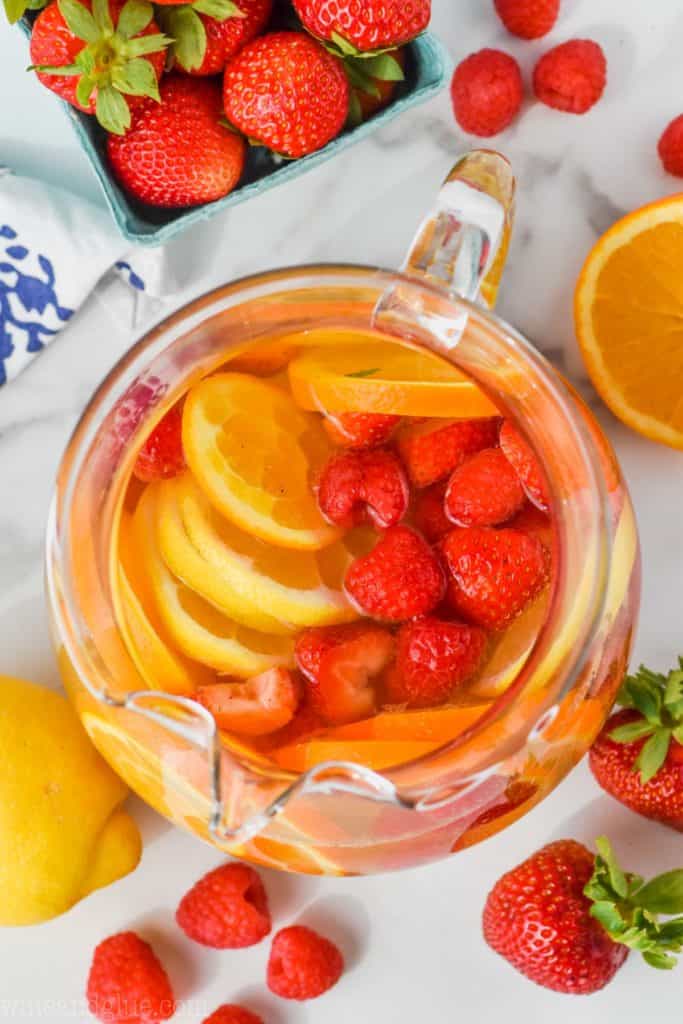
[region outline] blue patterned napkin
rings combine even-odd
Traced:
[[[41,182],[15,175],[6,168],[0,166],[0,386],[12,380],[52,341],[108,271],[118,274],[134,289],[158,298],[164,291],[164,250],[131,249],[114,229],[106,212],[79,197]]]

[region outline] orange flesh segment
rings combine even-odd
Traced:
[[[683,200],[679,195],[647,206],[618,222],[600,240],[589,255],[578,282],[575,303],[576,332],[588,371],[604,401],[623,422],[654,440],[683,449],[683,280],[678,270],[683,262]]]
[[[394,343],[368,341],[361,345],[341,345],[337,348],[323,347],[307,350],[291,362],[288,371],[292,394],[299,407],[310,411],[331,412],[358,411],[398,415],[465,418],[497,415],[500,411],[476,384],[444,359]]]
[[[430,753],[442,744],[432,741],[361,741],[363,740],[335,742],[327,739],[320,739],[284,747],[274,752],[273,757],[277,765],[290,771],[303,772],[321,763],[328,761],[349,761],[362,764],[372,769],[381,770],[413,760]]]

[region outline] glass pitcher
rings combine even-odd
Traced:
[[[88,404],[63,457],[47,535],[47,585],[55,645],[65,686],[93,742],[131,788],[170,820],[233,855],[281,869],[320,874],[362,874],[420,864],[467,847],[500,830],[538,803],[583,756],[606,718],[627,665],[640,594],[638,538],[629,496],[608,442],[576,393],[524,338],[490,312],[505,259],[512,218],[514,182],[507,160],[492,151],[475,151],[457,162],[421,227],[401,272],[358,266],[319,265],[272,271],[225,285],[193,301],[147,332],[105,379]],[[284,770],[225,743],[210,714],[192,698],[148,688],[119,630],[112,584],[115,529],[135,456],[150,429],[192,384],[260,341],[341,325],[434,354],[465,371],[504,413],[521,424],[541,463],[553,507],[554,572],[546,617],[510,684],[455,738],[427,755],[381,772],[347,759],[322,762],[302,774]]]

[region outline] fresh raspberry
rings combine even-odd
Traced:
[[[203,945],[220,949],[244,948],[259,943],[271,930],[271,921],[266,892],[260,877],[253,868],[241,863],[227,863],[211,871],[201,878],[183,897],[176,912],[176,921],[188,937]]]
[[[590,912],[592,902],[583,892],[593,873],[595,859],[586,847],[572,840],[560,840],[547,845],[500,878],[487,898],[483,916],[483,932],[486,943],[534,983],[562,993],[588,994],[604,988],[628,956],[628,948],[614,942]]]
[[[180,473],[185,467],[185,462],[182,443],[182,409],[177,404],[167,412],[148,437],[139,452],[134,467],[134,473],[137,478],[145,482],[173,477]]]
[[[344,966],[342,954],[334,944],[311,929],[303,926],[293,926],[283,929],[274,937],[267,969],[267,985],[274,994],[286,999],[301,1000],[316,998],[335,985],[341,976]]]
[[[521,72],[517,61],[511,56],[501,51],[492,49],[483,49],[468,56],[457,67],[451,80],[451,98],[455,119],[465,132],[479,136],[492,136],[502,131],[511,124],[519,112],[523,98],[523,86]]]
[[[414,525],[425,537],[431,543],[435,543],[448,533],[454,526],[445,513],[444,503],[447,481],[442,480],[419,492],[415,499],[413,514]]]
[[[486,634],[480,628],[428,617],[403,625],[398,633],[396,663],[387,681],[386,696],[389,704],[401,704],[411,708],[431,707],[445,702],[457,687],[468,680],[476,671],[481,661],[486,644]]]
[[[449,602],[455,611],[467,620],[492,630],[502,630],[525,608],[544,586],[548,577],[548,553],[537,538],[509,528],[498,530],[482,527],[454,529],[442,542],[442,550],[452,577],[448,593]]]
[[[236,1004],[226,1004],[221,1006],[217,1009],[204,1020],[201,1024],[263,1024],[263,1020],[254,1013]]]
[[[442,599],[445,589],[445,579],[440,563],[424,540],[413,530],[404,526],[396,526],[387,531],[370,553],[355,560],[347,572],[345,582],[346,590],[354,602],[367,614],[383,620],[400,622],[430,612]]]
[[[677,177],[683,177],[683,115],[680,115],[670,122],[660,138],[658,145],[658,153],[664,169],[670,174]]]
[[[371,716],[376,708],[376,697],[373,683],[379,677],[393,657],[394,647],[393,637],[385,629],[366,623],[353,623],[345,625],[305,629],[297,639],[295,654],[298,666],[308,681],[308,699],[313,709],[329,724],[343,724]]]
[[[503,453],[515,471],[526,494],[531,502],[540,510],[547,513],[549,509],[550,503],[544,477],[539,463],[532,449],[510,420],[505,420],[500,432],[500,446]]]
[[[96,947],[87,982],[87,999],[90,1012],[105,1024],[152,1024],[169,1019],[175,1013],[176,1005],[169,978],[150,945],[131,930],[110,936]]]
[[[298,678],[284,666],[275,666],[248,680],[213,683],[198,687],[194,698],[211,712],[219,727],[241,735],[254,737],[269,734],[284,727],[294,717],[300,701],[301,689]]]
[[[342,447],[353,449],[363,449],[376,447],[386,443],[402,419],[398,415],[386,414],[351,412],[347,412],[335,415],[328,413],[323,422],[328,435],[333,442]]]
[[[606,84],[607,63],[601,47],[592,40],[570,40],[552,49],[540,58],[533,71],[533,87],[536,97],[545,104],[556,109],[575,114],[584,114],[601,98]]]
[[[399,435],[397,441],[399,452],[407,471],[410,482],[416,487],[423,488],[449,475],[466,457],[486,448],[493,447],[497,442],[500,420],[496,417],[455,421],[445,426],[435,426],[429,422],[410,427]]]
[[[323,468],[318,484],[318,502],[322,514],[330,522],[348,528],[369,520],[377,527],[382,529],[395,525],[404,517],[407,510],[409,494],[407,481],[402,464],[394,453],[385,449],[366,451],[351,451],[336,455]]]
[[[534,39],[542,37],[551,31],[558,17],[560,5],[560,0],[494,0],[496,11],[508,31],[512,34],[524,39]]]
[[[515,471],[501,450],[497,448],[490,448],[475,454],[454,471],[449,480],[445,496],[445,512],[452,522],[462,526],[491,526],[506,522],[521,509],[527,498]]]

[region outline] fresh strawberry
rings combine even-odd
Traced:
[[[453,524],[446,514],[444,506],[444,502],[447,484],[447,480],[442,480],[418,492],[415,498],[413,513],[414,524],[418,531],[423,534],[430,543],[435,543],[453,529]]]
[[[134,475],[143,482],[174,477],[185,469],[185,461],[182,443],[182,410],[180,405],[175,405],[165,414],[151,433],[140,450],[134,466]]]
[[[440,563],[430,548],[419,534],[406,526],[394,526],[387,531],[370,553],[355,560],[347,572],[345,583],[346,591],[358,607],[368,615],[382,620],[399,622],[416,616],[428,614],[442,599],[445,589],[445,579]]]
[[[393,656],[394,642],[390,633],[376,626],[366,623],[352,623],[347,625],[306,629],[302,632],[297,641],[295,653],[298,666],[308,681],[308,698],[311,705],[328,724],[343,724],[371,716],[376,708],[375,682],[381,675]]]
[[[202,945],[218,949],[235,949],[249,947],[261,941],[271,931],[271,919],[266,892],[260,877],[253,868],[243,863],[231,862],[222,865],[203,876],[182,898],[176,912],[176,922],[187,936]]]
[[[561,840],[549,844],[507,873],[497,882],[487,899],[483,915],[484,937],[489,946],[511,963],[515,968],[535,983],[562,993],[587,994],[604,988],[628,956],[628,949],[612,940],[599,922],[591,914],[591,901],[584,891],[594,874],[595,858],[585,846],[572,840]]]
[[[302,1001],[318,997],[335,985],[343,973],[344,961],[340,950],[330,941],[311,929],[303,926],[291,926],[281,930],[274,937],[267,968],[267,982],[269,990],[282,998]]]
[[[300,700],[301,690],[298,679],[285,667],[274,667],[248,680],[216,683],[198,687],[194,698],[210,711],[220,728],[245,736],[261,736],[275,731],[285,726],[295,715]]]
[[[296,713],[289,723],[281,729],[253,741],[254,745],[264,753],[296,743],[299,743],[326,729],[327,725],[316,705],[312,693],[312,689],[307,678],[303,687],[303,695]]]
[[[173,39],[172,53],[179,67],[191,74],[203,76],[222,73],[230,59],[263,31],[272,13],[273,0],[210,0],[211,16],[203,11],[202,0],[192,4],[184,4],[179,8],[176,1],[165,0],[158,17],[164,28]]]
[[[510,528],[536,536],[548,550],[552,550],[553,542],[553,530],[551,518],[528,500],[518,514],[506,525]]]
[[[264,1024],[262,1018],[245,1008],[235,1004],[226,1004],[221,1006],[205,1019],[201,1024]]]
[[[511,124],[520,110],[524,94],[522,77],[518,63],[512,56],[499,50],[486,48],[467,56],[456,68],[452,78],[450,91],[454,116],[459,126],[467,133],[483,137],[498,134]]]
[[[604,92],[607,78],[607,63],[601,47],[593,40],[573,39],[555,47],[541,57],[533,70],[533,89],[538,100],[555,109],[574,114],[584,114],[595,105]]]
[[[469,458],[453,472],[449,480],[445,496],[445,511],[451,521],[462,526],[492,526],[506,522],[521,509],[525,502],[526,496],[516,473],[502,451],[498,447],[484,450]]]
[[[87,998],[89,1011],[104,1024],[157,1024],[173,1016],[176,1006],[173,991],[167,974],[150,945],[131,930],[113,935],[100,943],[95,950],[87,982]]]
[[[386,696],[388,704],[400,704],[412,708],[424,708],[442,704],[450,698],[455,690],[472,676],[480,665],[486,644],[486,633],[477,627],[426,617],[403,625],[398,632],[396,662],[389,675],[386,687]]]
[[[430,422],[417,424],[403,430],[398,436],[397,441],[399,452],[407,470],[410,482],[417,487],[425,487],[447,476],[467,457],[485,448],[493,447],[497,443],[500,420],[496,417],[455,421],[445,426],[435,426]]]
[[[670,122],[660,137],[658,144],[658,153],[663,167],[666,172],[677,177],[683,177],[683,115],[679,115]]]
[[[545,480],[539,463],[532,449],[511,421],[507,420],[503,423],[500,432],[500,447],[516,473],[530,501],[543,512],[548,512],[550,504]]]
[[[387,442],[400,422],[402,417],[389,414],[347,412],[338,414],[328,413],[324,419],[323,424],[328,435],[335,445],[351,449],[359,450],[377,447]]]
[[[569,839],[550,843],[503,876],[489,894],[483,914],[483,933],[488,944],[522,974],[539,985],[564,994],[591,994],[608,984],[625,961],[630,948],[641,951],[645,962],[656,968],[674,967],[674,955],[683,949],[683,917],[676,917],[660,923],[658,915],[680,914],[683,909],[683,870],[673,870],[644,883],[642,877],[621,871],[607,838],[596,839],[597,854],[595,858],[584,845]]]
[[[228,194],[238,183],[243,171],[246,155],[246,141],[220,123],[222,113],[220,88],[214,81],[192,79],[180,74],[166,76],[160,86],[161,104],[148,104],[135,112],[131,127],[124,137],[108,136],[107,151],[110,165],[120,184],[138,200],[158,207],[184,207],[210,202]]]
[[[371,57],[346,57],[345,66],[351,87],[349,121],[350,125],[357,125],[367,120],[388,105],[393,97],[399,82],[403,81],[406,58],[405,47]]]
[[[626,677],[617,699],[623,708],[608,719],[590,752],[590,767],[600,786],[631,810],[683,832],[683,658],[679,658],[679,667],[665,675],[651,672],[642,666],[636,675]]]
[[[336,47],[339,53],[345,56],[361,52],[365,53],[393,48],[408,42],[425,30],[429,23],[431,12],[431,0],[410,0],[409,4],[401,0],[363,0],[362,5],[356,0],[293,0],[294,7],[306,29],[320,39]]]
[[[53,0],[36,18],[30,40],[31,61],[41,83],[72,105],[87,113],[93,113],[108,132],[122,135],[131,124],[131,111],[141,105],[143,96],[159,101],[158,81],[165,65],[165,52],[170,40],[160,32],[154,20],[152,4],[140,0],[130,0],[126,3],[102,0]]]
[[[251,42],[227,65],[224,78],[224,106],[227,119],[246,136],[280,154],[289,157],[300,157],[320,149],[338,135],[344,127],[349,108],[349,86],[342,62],[311,37],[299,32],[279,32],[265,35]]]
[[[467,620],[488,629],[501,630],[520,614],[540,591],[548,579],[548,552],[536,537],[508,528],[497,530],[481,527],[454,529],[442,542],[442,550],[452,579],[448,594],[449,602],[456,612]]]
[[[407,481],[401,462],[394,453],[385,449],[375,449],[368,451],[352,451],[334,456],[323,469],[318,482],[318,503],[322,514],[329,522],[348,528],[369,521],[379,528],[387,528],[400,522],[406,514],[409,494]]]
[[[550,32],[558,18],[560,6],[560,0],[494,0],[496,10],[503,23],[509,32],[521,38],[528,39],[537,39]]]

